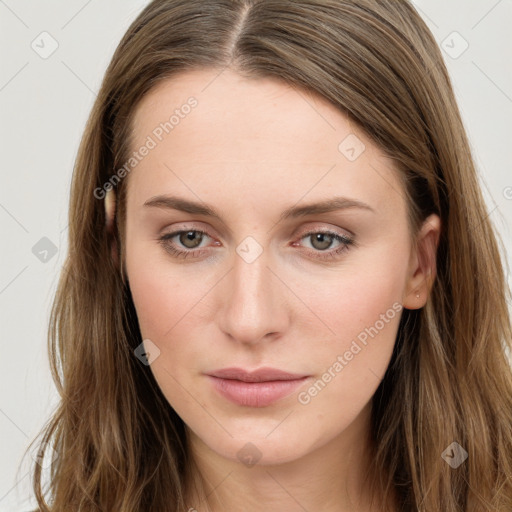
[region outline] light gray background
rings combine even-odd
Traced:
[[[45,422],[58,400],[50,375],[46,351],[46,335],[50,306],[67,249],[67,211],[72,168],[83,129],[106,67],[122,35],[130,23],[148,2],[144,0],[84,0],[58,1],[0,0],[0,43],[2,62],[0,73],[0,131],[1,150],[0,226],[2,238],[0,268],[1,351],[0,366],[0,512],[24,511],[32,507],[28,458],[17,473],[23,451]],[[512,0],[415,0],[415,4],[442,47],[476,159],[490,216],[503,238],[506,265],[512,261],[512,236],[510,227],[512,216],[512,69],[512,40],[510,36],[512,21]],[[32,249],[45,236],[55,247],[55,255]],[[43,55],[57,43],[57,49],[49,56]]]

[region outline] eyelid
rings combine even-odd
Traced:
[[[300,237],[306,236],[306,235],[318,232],[327,232],[349,238],[355,238],[355,234],[350,230],[346,228],[340,228],[339,226],[335,226],[329,223],[318,223],[311,226],[309,225],[303,229],[300,230]]]
[[[157,237],[158,238],[165,236],[173,235],[174,236],[183,232],[195,231],[196,232],[202,233],[213,239],[216,239],[216,237],[212,235],[212,229],[209,227],[204,227],[200,224],[190,224],[183,222],[165,228],[161,230]]]

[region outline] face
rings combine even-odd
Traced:
[[[138,105],[134,121],[134,149],[149,147],[127,178],[125,267],[145,346],[150,354],[150,368],[167,399],[186,424],[192,437],[223,457],[236,461],[247,455],[260,458],[260,464],[295,460],[343,435],[366,411],[390,361],[403,305],[410,300],[415,259],[411,249],[404,196],[394,167],[359,129],[328,102],[272,79],[246,80],[231,71],[194,70],[157,85]],[[164,124],[175,113],[172,128]]]

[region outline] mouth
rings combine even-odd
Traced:
[[[227,368],[206,374],[216,391],[226,399],[240,406],[253,407],[266,407],[291,394],[308,379],[309,375],[291,373],[272,368],[263,368],[253,371],[249,371],[239,368]]]

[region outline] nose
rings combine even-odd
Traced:
[[[235,252],[233,267],[224,279],[224,285],[220,291],[221,310],[218,317],[219,327],[229,338],[243,344],[252,345],[277,339],[286,331],[289,321],[289,312],[287,304],[287,296],[290,292],[277,275],[275,270],[270,268],[266,250],[255,261],[247,262]]]

